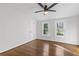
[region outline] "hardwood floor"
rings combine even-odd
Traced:
[[[74,45],[68,44],[57,42],[49,41],[41,40],[37,39],[39,40],[34,40],[28,43],[22,45],[15,48],[2,53],[0,53],[0,56],[79,56],[79,47]]]

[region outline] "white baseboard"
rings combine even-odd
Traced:
[[[36,39],[32,39],[30,40],[18,43],[15,45],[11,47],[1,50],[0,49],[0,53],[2,53],[14,48],[18,47],[19,46],[29,42],[33,40],[34,40]]]

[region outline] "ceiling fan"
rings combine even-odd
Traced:
[[[39,6],[43,8],[43,10],[37,11],[34,13],[44,12],[44,16],[45,15],[49,12],[48,11],[52,12],[56,12],[56,10],[50,10],[51,8],[58,4],[59,3],[54,3],[48,7],[47,5],[43,5],[42,3],[37,3]]]

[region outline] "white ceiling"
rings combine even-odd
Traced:
[[[40,18],[40,20],[51,19],[55,18],[55,19],[67,17],[78,15],[79,15],[79,3],[60,3],[58,4],[52,8],[50,9],[54,10],[53,9],[57,11],[55,12],[49,12],[48,15],[44,16],[43,13],[34,14],[35,18],[39,20]],[[40,9],[39,7],[38,10]],[[37,17],[39,18],[36,18]]]

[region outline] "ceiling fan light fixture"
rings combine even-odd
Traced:
[[[44,15],[47,15],[49,13],[46,11],[44,11]]]

